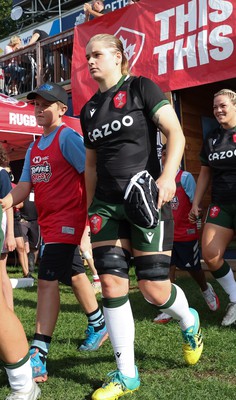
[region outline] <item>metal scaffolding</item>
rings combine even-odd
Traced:
[[[27,22],[27,26],[28,25],[32,24],[38,21],[43,21],[51,18],[55,16],[61,16],[63,13],[82,5],[84,2],[84,0],[25,0],[13,0],[13,7],[19,6],[23,8],[24,12],[20,22]]]

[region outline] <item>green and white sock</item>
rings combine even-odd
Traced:
[[[118,368],[122,374],[131,378],[135,377],[134,347],[134,333],[135,333],[133,316],[129,300],[128,295],[113,299],[109,299],[103,298],[103,308],[106,325],[109,335],[110,340],[112,344]]]
[[[214,277],[224,290],[229,296],[230,302],[236,303],[236,284],[233,272],[228,263],[224,260],[224,262],[222,266],[216,271],[212,271],[212,274]]]
[[[182,330],[184,331],[191,326],[193,326],[195,321],[194,322],[194,317],[190,311],[188,302],[184,292],[183,291],[180,287],[172,283],[172,287],[170,296],[167,302],[164,304],[158,307],[161,311],[166,312],[174,319],[179,321],[179,324]]]
[[[31,369],[29,354],[27,354],[27,356],[17,362],[18,363],[12,364],[6,364],[4,365],[8,378],[11,389],[15,391],[24,392],[28,392],[31,390],[32,386],[32,367]]]

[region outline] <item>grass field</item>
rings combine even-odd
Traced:
[[[199,363],[193,367],[185,366],[182,355],[182,342],[180,330],[176,321],[163,326],[151,322],[157,313],[154,307],[146,303],[137,289],[133,271],[131,269],[131,284],[130,299],[136,322],[136,362],[139,369],[141,380],[140,390],[131,395],[127,395],[124,399],[141,400],[203,400],[207,399],[220,400],[229,400],[236,399],[236,332],[235,328],[224,328],[220,326],[227,302],[227,297],[215,281],[211,281],[220,298],[221,306],[220,310],[215,313],[209,311],[195,283],[188,277],[178,277],[177,282],[185,291],[191,307],[195,308],[199,311],[204,338],[204,351]],[[61,311],[50,349],[47,365],[49,373],[48,383],[41,384],[42,394],[41,400],[89,400],[94,390],[100,386],[106,374],[115,368],[113,353],[108,339],[97,352],[86,353],[77,351],[77,346],[83,341],[87,320],[69,288],[61,285]],[[37,281],[33,287],[24,289],[14,289],[15,310],[22,322],[30,343],[34,333],[35,314],[37,298]],[[1,367],[0,372],[0,400],[4,399],[9,392],[8,384],[5,372]],[[19,271],[11,266],[8,270],[11,277],[19,277]],[[98,297],[99,303],[102,298]]]

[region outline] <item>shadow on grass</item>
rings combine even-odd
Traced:
[[[100,350],[87,354],[84,356],[78,353],[78,356],[64,356],[59,359],[53,359],[53,356],[49,357],[47,363],[47,368],[49,372],[49,377],[61,378],[64,379],[66,375],[72,381],[78,382],[79,377],[79,384],[89,384],[93,387],[99,387],[105,378],[103,375],[99,379],[99,365],[101,364],[103,370],[104,364],[108,365],[107,373],[116,368],[115,360],[112,351],[111,347],[108,352],[105,348],[102,353]],[[174,358],[161,356],[156,352],[150,356],[148,354],[148,364],[150,364],[153,370],[158,370],[160,366],[166,370],[183,368],[185,366],[182,359],[181,348],[180,349],[180,356],[177,362]],[[146,371],[145,365],[147,354],[141,351],[136,351],[136,361],[139,367],[141,371],[143,367]],[[94,366],[94,372],[91,376],[91,366]],[[87,370],[89,372],[81,372],[81,364],[83,370]]]
[[[186,296],[189,303],[190,307],[194,308],[198,311],[201,321],[201,325],[206,327],[211,326],[215,326],[219,327],[223,318],[228,302],[228,297],[217,282],[214,280],[209,280],[213,286],[220,300],[220,309],[214,312],[210,310],[205,302],[198,286],[189,276],[184,278],[180,278],[176,280],[176,284],[182,288]],[[129,296],[132,307],[133,313],[136,320],[140,321],[144,319],[150,319],[150,322],[152,322],[159,312],[155,306],[148,303],[143,297],[140,291],[137,288],[130,291]]]

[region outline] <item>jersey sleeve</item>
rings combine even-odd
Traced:
[[[139,82],[139,88],[141,92],[142,98],[143,99],[145,112],[149,115],[150,119],[152,118],[156,111],[166,104],[169,104],[169,102],[165,95],[162,91],[160,87],[158,85],[148,78],[144,77],[140,77],[136,80]]]
[[[85,164],[85,150],[83,138],[81,135],[72,129],[67,127],[61,131],[59,141],[61,151],[66,160],[80,173],[84,172]]]
[[[185,170],[182,174],[181,179],[181,184],[191,203],[193,202],[193,200],[196,188],[196,183],[192,174],[186,171]]]
[[[1,181],[0,194],[1,198],[5,197],[11,190],[12,188],[10,179],[8,174],[6,170],[4,169],[3,168],[0,172],[1,177]]]

